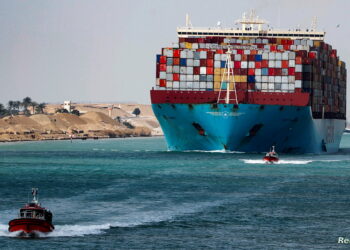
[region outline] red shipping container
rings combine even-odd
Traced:
[[[302,92],[301,88],[295,88],[295,93],[302,93]]]
[[[179,38],[179,43],[185,42],[186,40],[186,38]]]
[[[207,74],[212,75],[214,74],[214,68],[212,67],[207,67],[207,72],[206,70]]]
[[[248,60],[251,61],[255,61],[255,55],[251,55],[253,54],[249,55],[248,56]],[[252,51],[252,50],[251,49],[251,51]]]
[[[161,56],[160,59],[160,63],[162,64],[166,64],[167,59],[166,56]]]
[[[208,51],[207,54],[207,59],[213,59],[214,57],[214,51]]]
[[[200,59],[200,66],[203,67],[207,66],[207,60],[205,59]]]
[[[173,65],[180,65],[180,58],[173,58]]]
[[[246,69],[240,69],[240,75],[247,75],[248,74],[248,70]]]
[[[213,67],[214,61],[213,59],[207,59],[207,65],[205,66],[212,67]]]
[[[256,55],[257,54],[257,50],[251,50],[250,53],[250,55]],[[254,56],[252,60],[255,60],[255,58]]]
[[[160,71],[166,71],[166,64],[160,64]]]
[[[268,68],[269,77],[270,76],[274,76],[275,74],[275,68]]]
[[[215,51],[217,52],[215,53],[219,54],[223,54],[223,50],[221,49],[219,49]]]
[[[173,57],[175,58],[179,58],[180,56],[180,50],[175,49],[174,51],[173,49]]]
[[[269,66],[268,60],[262,60],[261,65],[262,68],[268,68]]]
[[[288,70],[288,75],[292,75],[290,76],[295,75],[295,68],[293,67],[289,67]]]
[[[309,52],[309,58],[315,59],[317,55],[316,52]]]
[[[199,75],[200,73],[200,67],[195,67],[193,68],[193,72],[195,75]]]
[[[233,73],[234,71],[234,75],[240,75],[240,69],[236,68],[232,69],[234,70]]]
[[[288,68],[289,66],[289,61],[287,60],[282,60],[282,68]]]
[[[179,81],[180,79],[180,74],[175,73],[174,75],[173,73],[173,81]]]
[[[307,56],[307,51],[303,50],[298,50],[300,51],[294,51],[296,52],[296,56],[305,57]]]
[[[270,51],[277,51],[277,46],[275,45],[270,45]]]
[[[255,69],[251,68],[249,68],[248,71],[248,75],[255,75]]]
[[[255,88],[255,84],[253,83],[249,83],[247,84],[248,86],[249,91],[250,90],[254,90]]]
[[[166,80],[165,79],[161,79],[159,80],[160,86],[161,87],[166,87]]]
[[[234,68],[236,69],[240,69],[241,67],[241,61],[234,61]]]
[[[295,72],[295,80],[302,80],[302,72]]]
[[[299,56],[298,55],[295,59],[295,64],[302,64],[302,58]]]
[[[242,57],[241,61],[248,61],[248,55],[242,54],[242,56],[241,59]]]
[[[238,49],[237,52],[237,54],[243,54],[244,50],[240,49]]]
[[[259,68],[258,69],[262,67],[262,63],[260,62],[255,62],[255,68]]]
[[[305,64],[311,64],[312,60],[313,59],[309,58],[306,57],[302,59],[302,63]]]
[[[282,74],[282,69],[280,68],[275,68],[275,75],[277,76],[281,76]]]
[[[290,50],[290,45],[283,45],[283,49],[286,50]]]
[[[159,78],[160,72],[160,65],[158,62],[156,65],[156,78]]]

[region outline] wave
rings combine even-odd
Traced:
[[[204,153],[223,153],[240,154],[245,154],[245,152],[237,151],[232,151],[221,149],[223,150],[189,150],[181,151],[179,152],[191,153],[195,152]],[[175,152],[177,151],[173,151],[167,150],[170,152]]]
[[[342,161],[340,160],[310,160],[304,159],[306,160],[280,160],[273,164],[299,164],[303,165],[308,164],[314,162],[333,162]],[[256,159],[239,159],[245,163],[250,164],[268,164],[263,161],[264,160]]]

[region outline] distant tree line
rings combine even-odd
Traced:
[[[10,115],[17,115],[21,113],[25,115],[36,114],[40,114],[44,113],[44,110],[46,106],[46,103],[38,103],[34,101],[29,97],[25,97],[22,101],[14,101],[12,100],[8,101],[7,106],[4,105],[0,103],[0,117],[2,117]]]

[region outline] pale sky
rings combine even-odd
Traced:
[[[209,1],[203,0],[193,1],[187,0],[58,0],[0,0],[0,103],[6,103],[10,100],[22,100],[26,95],[39,102],[62,102],[66,100],[85,102],[124,102],[131,101],[150,104],[149,91],[155,83],[155,57],[162,47],[170,46],[177,41],[176,27],[185,25],[185,14],[189,13],[193,26],[215,26],[219,20],[226,27],[233,26],[235,20],[241,18],[241,14],[255,8],[259,17],[269,21],[272,27],[289,28],[310,26],[313,15],[318,17],[318,28],[326,30],[326,41],[336,48],[343,61],[350,62],[350,20],[349,16],[350,1],[300,0],[281,1],[277,0],[246,1],[226,0]]]

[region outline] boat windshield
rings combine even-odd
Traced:
[[[23,218],[39,218],[39,219],[44,217],[44,211],[42,210],[21,210],[20,213],[20,217]]]

